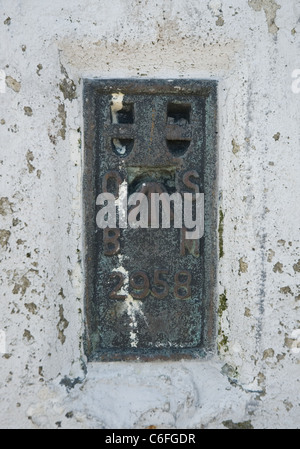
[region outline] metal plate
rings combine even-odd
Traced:
[[[83,194],[85,222],[85,293],[86,319],[85,350],[89,360],[111,360],[195,357],[201,356],[213,347],[215,316],[215,278],[217,255],[217,204],[216,178],[217,162],[216,139],[216,82],[193,80],[116,80],[85,79],[84,84],[84,141],[85,145]],[[134,228],[117,225],[114,229],[101,229],[97,226],[96,219],[100,209],[96,202],[98,195],[104,192],[112,193],[118,202],[119,189],[125,189],[128,197],[136,192],[144,193],[149,200],[152,193],[204,193],[205,206],[204,223],[204,235],[201,239],[187,240],[185,228]]]

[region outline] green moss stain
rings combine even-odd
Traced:
[[[219,258],[223,257],[224,256],[223,243],[223,239],[224,221],[224,214],[220,208],[219,215],[219,226],[218,230],[219,238]]]

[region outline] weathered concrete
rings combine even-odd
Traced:
[[[0,305],[0,428],[116,428],[156,426],[160,428],[217,428],[248,427],[253,428],[299,428],[299,363],[300,359],[299,270],[299,186],[299,126],[300,94],[292,90],[292,72],[299,67],[300,4],[297,0],[202,1],[152,0],[77,1],[1,0],[0,112],[1,170],[0,219],[1,298]],[[82,343],[84,324],[82,245],[82,77],[210,78],[219,80],[218,128],[219,169],[219,227],[216,232],[219,243],[218,277],[219,295],[216,349],[208,360],[172,362],[86,364]]]

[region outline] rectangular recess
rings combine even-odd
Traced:
[[[84,251],[85,285],[85,324],[84,347],[89,361],[175,359],[201,357],[215,348],[217,240],[217,146],[216,138],[217,106],[217,82],[212,80],[179,80],[123,79],[107,80],[94,78],[84,80],[84,162],[83,195],[85,246]],[[102,229],[97,226],[97,215],[101,208],[96,200],[100,193],[113,193],[116,204],[120,206],[118,195],[121,191],[128,194],[141,193],[149,199],[152,193],[181,193],[204,193],[204,236],[198,240],[186,240],[186,228],[155,229],[120,226],[120,211],[116,208],[117,224],[115,229]],[[128,206],[125,211],[129,214],[133,207]]]

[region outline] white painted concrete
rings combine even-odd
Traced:
[[[1,350],[5,346],[5,353],[0,354],[0,428],[141,428],[151,426],[162,428],[223,428],[234,426],[261,428],[299,428],[299,371],[300,287],[299,270],[300,177],[299,124],[300,101],[298,71],[300,67],[300,5],[298,0],[232,0],[228,1],[166,0],[72,0],[44,2],[37,0],[2,0],[0,27],[1,39],[0,70],[5,72],[5,85],[0,81],[0,260],[0,308]],[[221,245],[224,253],[219,261],[218,282],[220,299],[217,349],[208,360],[174,362],[86,364],[82,346],[84,323],[82,248],[82,209],[81,186],[82,162],[82,79],[86,76],[111,77],[210,78],[219,80],[219,196]]]

